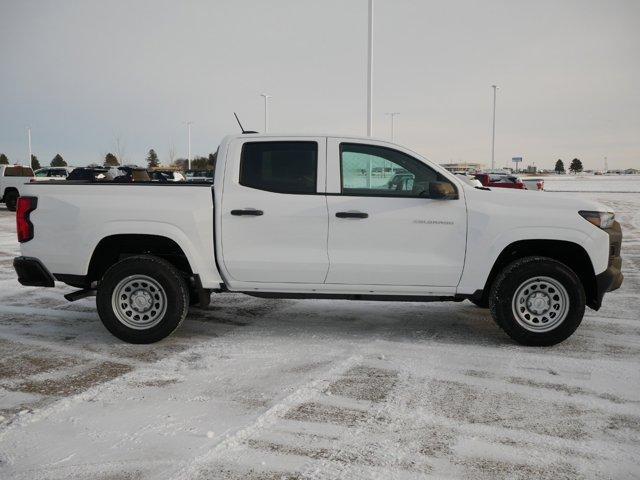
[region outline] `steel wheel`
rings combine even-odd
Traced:
[[[569,296],[564,286],[560,282],[550,277],[542,276],[526,280],[517,288],[512,301],[512,308],[513,314],[520,326],[529,331],[539,333],[551,331],[564,321],[569,311]]]
[[[162,320],[167,308],[167,296],[163,287],[154,279],[145,275],[132,275],[124,278],[115,287],[112,294],[112,308],[115,315],[122,324],[132,329],[139,330],[144,330],[154,327]]]

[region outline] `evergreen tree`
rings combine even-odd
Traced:
[[[38,156],[36,156],[32,154],[31,157],[31,166],[34,171],[40,169],[41,167],[41,166],[37,157]]]
[[[191,162],[191,169],[194,170],[206,170],[208,167],[208,163],[209,161],[207,157],[203,157],[199,156],[200,157],[195,157]]]
[[[211,169],[215,169],[215,167],[217,159],[217,152],[218,154],[217,150],[215,153],[210,153],[208,159],[208,164],[209,164]]]
[[[583,167],[582,162],[578,158],[574,158],[571,163],[570,166],[570,171],[574,173],[578,173],[583,171]]]
[[[105,154],[104,165],[106,167],[114,166],[118,166],[119,164],[117,157],[114,154],[110,153]]]
[[[217,156],[217,152],[208,155],[208,157],[202,157],[202,156],[192,159],[191,164],[191,168],[194,170],[212,170],[214,169]]]
[[[565,173],[565,169],[563,161],[560,159],[558,159],[555,165],[555,172],[559,174],[564,173]]]
[[[146,159],[149,168],[154,168],[159,166],[159,160],[157,155],[154,149],[150,149],[148,153],[148,155]]]
[[[67,166],[66,162],[60,154],[56,154],[56,155],[52,160],[50,164],[53,167],[62,167]]]
[[[8,157],[3,153],[1,154],[0,155],[0,164],[4,165],[8,165],[9,163]]]

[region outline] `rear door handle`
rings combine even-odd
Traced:
[[[231,215],[238,216],[261,216],[265,213],[261,210],[253,209],[234,209],[236,210],[231,210]]]
[[[338,212],[336,213],[336,217],[341,218],[349,218],[364,219],[369,217],[368,213],[356,211],[349,211],[345,212]]]

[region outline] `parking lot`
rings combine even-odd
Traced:
[[[175,335],[158,344],[141,346],[122,344],[102,327],[91,298],[68,304],[62,295],[72,289],[59,284],[54,290],[19,286],[11,262],[18,251],[13,213],[0,208],[0,479],[81,479],[207,478],[263,480],[321,478],[378,479],[447,478],[638,478],[640,474],[640,199],[640,179],[621,187],[595,179],[582,189],[567,181],[575,195],[605,203],[615,209],[624,233],[622,253],[625,279],[621,289],[608,295],[600,312],[588,310],[582,325],[569,340],[552,348],[527,348],[516,345],[498,329],[487,312],[468,303],[376,303],[372,302],[268,300],[228,294],[215,295],[209,308],[193,310]]]

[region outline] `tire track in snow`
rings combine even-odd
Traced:
[[[0,305],[0,314],[19,315],[25,315],[32,319],[35,317],[42,317],[44,321],[48,321],[51,318],[57,318],[73,320],[79,320],[92,321],[97,319],[97,313],[82,312],[70,310],[48,309],[32,307],[24,307]]]
[[[249,426],[241,427],[214,446],[207,452],[191,461],[188,466],[177,472],[168,472],[164,478],[179,480],[189,480],[195,477],[198,471],[217,460],[228,452],[244,448],[244,442],[260,431],[275,424],[285,413],[294,407],[306,402],[316,396],[342,373],[363,360],[361,355],[351,355],[331,368],[322,375],[299,388],[260,415]]]

